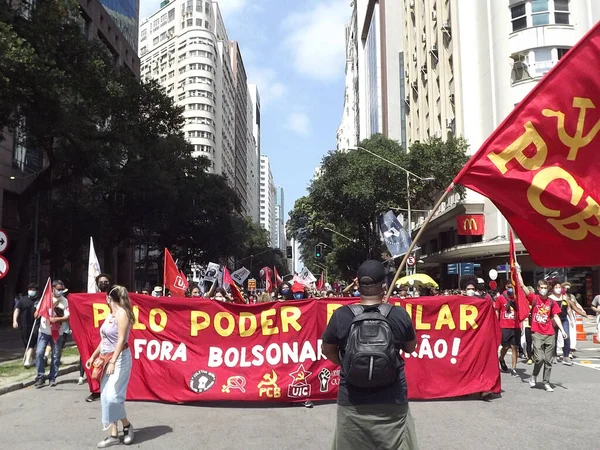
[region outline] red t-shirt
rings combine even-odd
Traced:
[[[507,311],[507,306],[508,302],[505,296],[503,294],[499,296],[494,304],[494,308],[499,311],[499,316],[500,328],[505,329],[516,329],[520,328],[520,324],[517,317],[516,312],[511,306],[509,311]],[[513,299],[515,302],[517,301]]]
[[[560,314],[560,308],[556,301],[554,301],[548,298],[544,300],[538,295],[531,293],[527,295],[528,301],[533,305],[531,329],[532,333],[538,333],[544,335],[553,335],[555,332],[552,323],[552,318],[556,315]]]

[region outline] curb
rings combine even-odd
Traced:
[[[0,396],[5,394],[19,390],[33,385],[36,380],[30,380],[23,382],[16,383],[4,387],[0,387]],[[59,370],[57,376],[61,376],[67,374],[72,373],[79,370],[79,363],[75,363],[67,366]]]

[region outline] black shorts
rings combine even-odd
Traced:
[[[501,343],[502,347],[516,346],[519,347],[521,339],[521,331],[518,327],[517,329],[502,329],[502,339]]]

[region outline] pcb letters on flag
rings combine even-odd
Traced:
[[[591,266],[600,264],[600,159],[600,71],[593,69],[600,66],[600,22],[561,59],[493,133],[453,181],[489,197],[506,218],[538,265],[546,267]]]

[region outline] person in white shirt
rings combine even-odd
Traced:
[[[60,336],[69,332],[69,313],[68,302],[64,295],[66,291],[63,281],[56,280],[52,283],[53,305],[49,320],[43,317],[40,318],[40,325],[36,353],[37,376],[34,385],[38,388],[43,386],[48,378],[50,386],[56,386],[56,379],[60,362],[61,349],[59,343],[59,338],[55,341],[52,336],[54,330]],[[47,378],[45,372],[46,366],[44,358],[45,349],[48,344],[51,348],[52,354],[49,374]],[[39,305],[35,313],[36,317],[40,316]]]

